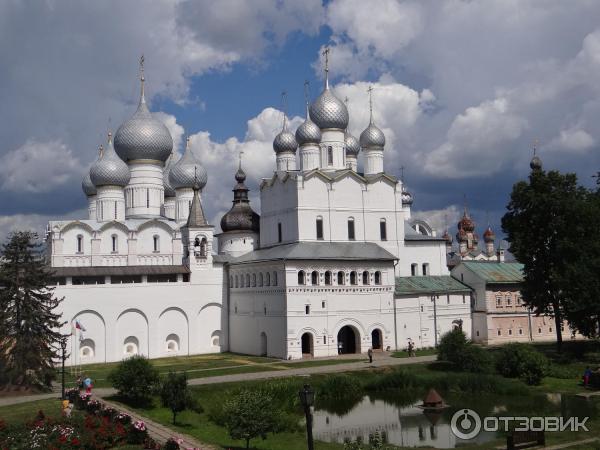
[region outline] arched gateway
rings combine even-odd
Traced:
[[[346,354],[361,353],[360,340],[360,333],[353,327],[349,325],[342,327],[338,333],[337,339],[338,347],[338,354]]]

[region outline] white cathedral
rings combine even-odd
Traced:
[[[71,339],[70,364],[117,361],[138,353],[152,358],[226,351],[288,359],[406,348],[409,339],[418,347],[432,346],[437,337],[456,326],[471,334],[471,289],[450,277],[446,262],[446,242],[423,221],[411,219],[412,197],[400,180],[384,172],[385,136],[372,119],[358,139],[348,133],[349,111],[329,86],[326,67],[324,90],[307,109],[306,119],[293,134],[284,116],[282,129],[273,142],[276,160],[273,175],[260,183],[261,215],[252,210],[241,164],[235,176],[233,206],[222,218],[218,235],[213,224],[209,224],[203,211],[202,197],[210,194],[207,172],[188,145],[180,160],[173,160],[173,140],[165,125],[153,117],[144,98],[144,78],[142,70],[140,103],[135,114],[118,128],[113,140],[111,134],[82,183],[89,203],[87,219],[50,221],[47,232],[48,259],[54,273],[57,297],[65,297],[59,308],[68,323],[61,332],[68,334],[73,323],[82,328]],[[357,171],[360,156],[364,172]]]

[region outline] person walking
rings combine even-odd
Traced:
[[[367,354],[368,354],[369,362],[370,363],[374,362],[373,361],[373,352],[372,348],[369,348]]]

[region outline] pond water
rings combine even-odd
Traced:
[[[596,417],[596,403],[571,396],[562,396],[558,394],[531,395],[508,399],[504,397],[480,395],[462,396],[444,396],[445,401],[451,406],[441,412],[435,413],[426,412],[417,406],[423,401],[389,396],[378,398],[368,395],[348,406],[345,411],[336,410],[332,411],[325,408],[315,410],[313,429],[314,438],[322,441],[343,443],[345,439],[355,440],[359,436],[367,443],[370,434],[378,430],[385,434],[386,441],[391,444],[407,447],[429,446],[436,448],[453,448],[470,444],[481,444],[497,438],[502,435],[494,432],[481,432],[476,438],[469,440],[458,439],[452,432],[450,426],[452,415],[459,409],[468,408],[477,412],[481,417],[490,416],[520,416],[585,417]]]

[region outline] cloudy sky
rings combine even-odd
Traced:
[[[302,122],[304,80],[309,80],[313,99],[322,90],[322,48],[331,46],[331,81],[339,97],[349,97],[351,132],[358,136],[368,121],[368,85],[374,85],[375,120],[386,133],[385,167],[396,176],[404,165],[406,184],[415,197],[414,209],[440,229],[447,220],[453,232],[465,198],[481,232],[489,220],[497,232],[512,184],[527,175],[533,140],[539,139],[539,152],[545,167],[576,172],[584,185],[591,185],[600,164],[600,2],[593,0],[493,0],[395,1],[334,0],[323,4],[317,0],[122,1],[0,0],[0,137],[0,237],[13,229],[33,228],[41,230],[48,219],[85,216],[86,201],[80,187],[81,178],[96,157],[98,145],[135,111],[139,92],[138,59],[145,54],[147,90],[152,110],[167,124],[180,151],[185,134],[191,137],[192,147],[208,169],[209,180],[204,192],[205,208],[215,225],[231,204],[234,167],[241,150],[257,210],[257,180],[273,173],[274,159],[271,143],[281,124],[281,91],[288,91],[288,110],[294,126]]]

